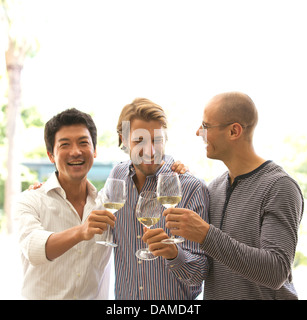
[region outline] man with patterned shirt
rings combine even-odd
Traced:
[[[116,220],[113,232],[113,239],[119,246],[114,249],[115,267],[115,299],[132,299],[136,300],[145,299],[194,299],[201,293],[202,285],[202,279],[206,276],[207,268],[206,257],[198,244],[188,241],[180,245],[165,244],[160,241],[169,237],[165,230],[165,219],[160,219],[153,230],[147,230],[143,238],[143,226],[136,220],[135,211],[140,191],[156,191],[158,175],[165,172],[171,172],[174,161],[171,157],[164,155],[167,123],[165,114],[162,108],[156,104],[146,99],[140,98],[125,106],[120,115],[117,128],[119,136],[119,145],[123,144],[123,148],[130,156],[131,160],[118,164],[112,171],[109,177],[126,180],[127,189],[127,199],[125,205],[116,215]],[[180,175],[183,197],[177,207],[183,207],[195,211],[202,219],[207,220],[208,208],[208,192],[205,184],[188,173]],[[150,251],[159,258],[151,261],[143,261],[136,258],[135,252],[144,246],[144,241],[148,242]],[[161,215],[164,210],[161,206]]]
[[[303,214],[304,202],[301,191],[297,183],[279,166],[273,162],[264,160],[255,153],[252,142],[254,130],[258,120],[257,110],[252,100],[247,95],[236,92],[231,92],[215,96],[206,106],[204,112],[202,127],[198,129],[197,134],[203,136],[207,147],[207,157],[223,161],[229,170],[209,184],[210,199],[209,224],[192,210],[182,209],[167,209],[164,213],[167,222],[166,226],[171,229],[172,234],[184,237],[199,244],[206,254],[210,263],[210,271],[205,281],[204,299],[262,299],[266,300],[277,299],[297,299],[297,295],[293,284],[291,271],[296,249],[299,225]]]

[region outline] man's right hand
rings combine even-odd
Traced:
[[[85,240],[89,240],[93,238],[95,234],[102,234],[106,230],[108,224],[112,227],[114,227],[116,219],[113,214],[108,211],[104,210],[96,210],[91,212],[91,213],[83,224],[68,229],[61,232],[51,234],[46,243],[46,255],[49,260],[53,260],[60,256],[75,245],[80,242]]]
[[[108,225],[109,225],[113,228],[115,224],[116,217],[110,212],[106,210],[93,210],[87,219],[81,226],[81,232],[83,240],[89,240],[93,238],[95,234],[101,234],[105,231],[107,230]]]

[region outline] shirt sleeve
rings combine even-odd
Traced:
[[[230,236],[211,224],[209,230],[204,242],[201,246],[207,255],[218,261],[249,280],[275,290],[279,289],[287,279],[291,282],[291,268],[294,258],[297,241],[297,234],[303,210],[303,203],[301,194],[298,188],[291,179],[285,177],[278,180],[271,189],[264,201],[264,211],[260,231],[260,248],[251,247],[230,237]]]
[[[40,265],[46,263],[50,263],[51,261],[47,259],[45,246],[47,241],[49,237],[53,232],[48,231],[44,229],[41,223],[39,214],[35,208],[34,200],[29,196],[28,192],[25,192],[17,203],[15,214],[15,219],[17,227],[19,241],[22,252],[25,257],[31,264],[35,266]]]
[[[176,258],[172,260],[166,260],[167,265],[174,275],[189,286],[193,286],[200,285],[207,275],[209,268],[208,262],[204,252],[197,243],[186,240],[181,245],[177,245],[178,250],[178,254]],[[187,200],[187,202],[184,207],[197,213],[202,217],[202,219],[208,222],[209,194],[205,183],[201,182],[197,188],[193,188],[190,195]]]

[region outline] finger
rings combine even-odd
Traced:
[[[175,229],[178,230],[179,230],[180,226],[181,226],[180,222],[173,221],[175,222],[166,222],[165,227],[171,230]]]
[[[191,210],[182,208],[168,208],[170,209],[166,209],[163,213],[163,216],[180,215],[187,214],[191,213]]]
[[[169,238],[167,234],[164,232],[162,233],[161,233],[157,235],[153,236],[149,238],[145,238],[146,241],[144,241],[144,237],[143,236],[143,241],[150,245],[151,244],[155,244],[155,243],[160,245],[161,241],[165,239],[168,239]]]
[[[153,252],[152,253],[161,251],[167,249],[168,249],[169,244],[164,244],[160,242],[159,243],[155,243],[151,244],[148,245],[149,251]]]
[[[183,216],[183,214],[168,214],[165,219],[166,222],[174,221],[175,222],[180,222],[182,220]]]
[[[155,237],[165,232],[164,231],[162,228],[160,228],[151,230],[148,229],[143,236],[142,240],[145,242],[147,242],[149,238]]]
[[[176,163],[175,161],[171,168],[173,171],[182,163],[180,161],[176,161]]]
[[[88,227],[91,231],[92,229],[92,232],[96,233],[100,233],[101,234],[103,232],[107,230],[108,226],[108,224],[103,222],[99,222],[91,221],[88,223]],[[100,232],[99,231],[100,229]]]
[[[183,166],[183,167],[180,172],[182,174],[183,174],[189,171],[189,170],[188,166]]]
[[[115,220],[113,218],[106,215],[97,215],[94,213],[93,213],[89,216],[88,221],[89,219],[89,223],[93,223],[97,225],[99,227],[103,224],[107,224],[111,226],[113,228],[115,225]]]
[[[160,244],[159,248],[157,245],[149,246],[149,250],[156,256],[161,256],[167,259],[172,259],[176,258],[178,254],[178,250],[177,246],[168,244],[165,246]]]
[[[105,210],[93,210],[91,214],[95,215],[99,221],[102,221],[103,217],[107,217],[112,220],[115,221],[116,221],[116,217],[109,211]]]
[[[93,229],[92,229],[94,234],[101,234],[99,235],[103,234],[103,232],[107,230],[107,228],[105,229],[99,228],[95,228]]]

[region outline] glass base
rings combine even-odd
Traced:
[[[97,244],[101,244],[109,247],[117,247],[118,245],[112,242],[102,241],[96,241]]]
[[[158,258],[158,257],[153,255],[148,249],[142,249],[138,250],[135,254],[138,259],[145,260],[154,260]]]
[[[172,238],[162,240],[161,242],[165,243],[166,244],[172,244],[181,243],[185,241],[185,239],[181,237],[170,237]]]

